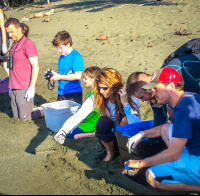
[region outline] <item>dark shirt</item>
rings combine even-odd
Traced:
[[[188,140],[186,147],[190,155],[200,156],[200,95],[193,93],[192,93],[187,92],[182,95],[192,95],[188,97],[183,97],[180,102],[174,109],[174,115],[172,119],[173,129],[172,137],[177,138],[187,138]]]

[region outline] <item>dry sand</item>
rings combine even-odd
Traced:
[[[199,37],[200,33],[200,7],[199,0],[176,0],[172,1],[168,0],[159,5],[139,7],[135,7],[135,4],[149,2],[149,0],[115,1],[81,1],[65,0],[50,3],[42,8],[32,4],[21,8],[6,12],[7,17],[15,17],[19,19],[25,16],[41,11],[47,11],[56,7],[54,16],[43,18],[37,18],[26,22],[30,28],[30,34],[29,38],[35,42],[39,52],[39,57],[40,71],[35,101],[35,105],[38,106],[46,102],[56,101],[57,89],[50,91],[46,88],[47,83],[43,76],[46,69],[50,68],[57,71],[57,63],[59,55],[56,49],[52,46],[51,42],[54,36],[58,31],[65,30],[69,31],[72,36],[74,44],[73,48],[80,52],[83,58],[85,67],[96,65],[103,67],[112,67],[117,69],[122,75],[125,82],[129,74],[135,71],[144,71],[151,73],[160,67],[167,56],[184,43],[191,39]],[[22,122],[18,119],[12,118],[12,114],[9,95],[5,94],[0,96],[0,177],[0,193],[3,194],[170,194],[169,192],[161,191],[139,185],[131,181],[121,174],[122,170],[121,162],[119,157],[109,163],[104,163],[98,159],[101,155],[101,149],[96,138],[75,141],[67,140],[64,147],[55,143],[52,136],[52,132],[46,128],[44,119],[26,122]],[[141,108],[142,120],[152,119],[152,113],[148,104],[141,102]],[[178,36],[173,33],[181,28],[185,29],[196,35],[184,36]],[[108,35],[109,39],[105,41],[100,41],[96,40],[100,33]],[[0,80],[7,76],[1,67]],[[90,89],[84,87],[84,98]],[[48,18],[52,19],[49,23],[41,22]]]

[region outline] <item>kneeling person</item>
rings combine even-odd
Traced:
[[[193,191],[200,192],[200,145],[199,141],[200,137],[200,95],[193,93],[184,92],[183,88],[181,85],[181,75],[173,69],[169,68],[163,68],[158,76],[148,84],[142,87],[145,89],[154,88],[153,94],[159,104],[163,105],[166,104],[170,104],[174,109],[174,115],[172,121],[173,127],[172,138],[166,139],[166,135],[171,135],[166,133],[166,127],[169,128],[168,124],[162,125],[138,134],[131,138],[129,142],[129,151],[141,141],[143,137],[149,138],[161,136],[168,146],[168,149],[155,156],[147,158],[143,160],[129,160],[126,164],[131,168],[137,168],[150,167],[147,171],[146,175],[147,181],[152,187],[172,191]],[[127,173],[125,169],[123,173]]]
[[[98,120],[101,116],[98,112],[98,108],[94,108],[94,98],[93,91],[91,91],[87,96],[86,100],[76,114],[75,114],[67,120],[59,131],[55,136],[55,141],[56,141],[61,144],[63,144],[65,140],[65,138],[72,139],[80,139],[86,137],[95,137],[96,124]],[[86,68],[84,72],[84,77],[83,81],[87,87],[92,87],[93,89],[94,81],[97,72],[100,68],[96,66],[91,66],[93,67]]]

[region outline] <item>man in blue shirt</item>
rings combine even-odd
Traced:
[[[58,81],[58,94],[57,101],[67,100],[71,100],[76,102],[82,105],[82,94],[81,79],[83,68],[83,60],[80,54],[70,46],[74,45],[73,44],[72,39],[70,35],[67,31],[62,31],[57,33],[52,42],[54,47],[56,47],[61,54],[61,55],[58,62],[58,73],[57,73],[53,71],[53,77],[51,77],[51,80],[56,81]]]
[[[200,125],[200,95],[193,93],[185,93],[181,84],[181,76],[178,72],[171,68],[166,67],[156,72],[150,83],[143,86],[144,90],[152,89],[153,94],[158,104],[162,105],[169,104],[174,108],[174,115],[172,120],[172,124],[161,125],[152,129],[141,132],[129,139],[128,145],[127,146],[131,153],[131,148],[135,148],[136,146],[144,137],[149,138],[161,136],[168,147],[168,149],[152,157],[147,158],[143,160],[130,160],[125,163],[130,168],[139,168],[148,167],[146,175],[147,181],[152,187],[170,191],[187,191],[200,192]],[[127,170],[124,170],[123,174],[127,174]]]

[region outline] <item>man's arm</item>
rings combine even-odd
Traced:
[[[54,74],[52,78],[51,76],[51,80],[55,81],[62,80],[72,81],[77,80],[81,80],[82,75],[82,71],[78,71],[73,73],[75,74],[61,75],[57,73],[52,71],[53,75]]]
[[[129,139],[127,145],[128,150],[131,155],[131,149],[136,147],[137,145],[142,139],[142,138],[146,137],[144,138],[150,138],[157,137],[161,136],[161,131],[164,125],[160,125],[160,126],[155,127],[151,129],[141,132],[140,132],[134,136]]]
[[[172,138],[172,140],[168,149],[160,153],[159,154],[152,157],[147,158],[143,160],[130,160],[124,164],[129,164],[127,165],[131,168],[137,168],[139,169],[145,167],[150,167],[156,165],[158,165],[164,163],[175,161],[177,161],[180,157],[182,153],[183,149],[185,146],[188,140],[189,139],[183,138]]]
[[[38,56],[34,56],[36,57],[30,57],[29,60],[32,67],[32,73],[30,87],[35,88],[36,86],[37,81],[39,72],[39,71]]]

